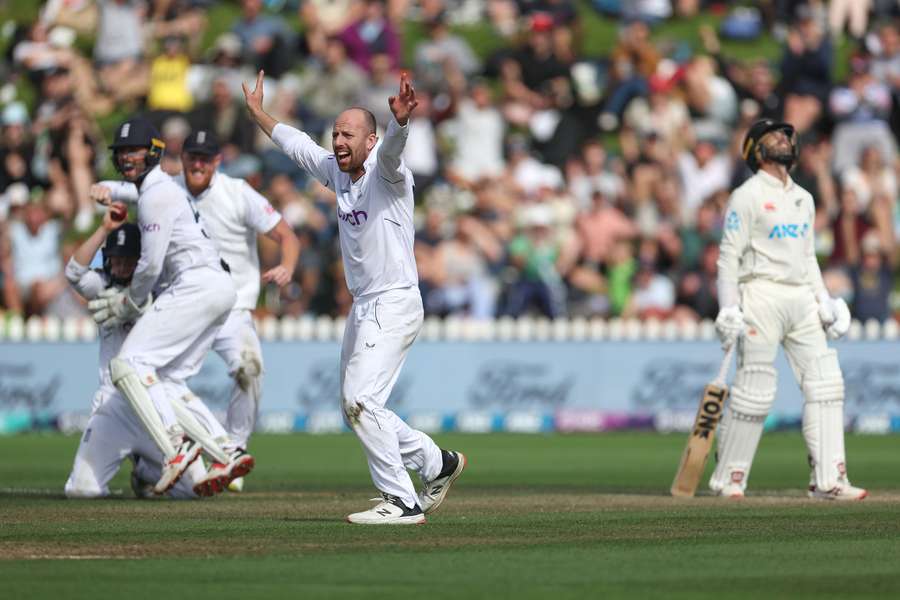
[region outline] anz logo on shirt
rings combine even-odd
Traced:
[[[809,228],[809,223],[804,223],[802,224],[777,224],[773,227],[768,236],[769,239],[786,239],[793,238],[795,239],[804,238],[808,232]]]
[[[338,207],[338,215],[339,219],[354,227],[363,225],[367,220],[367,212],[360,210],[354,210],[350,212],[344,212]]]

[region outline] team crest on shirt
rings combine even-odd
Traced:
[[[776,205],[772,202],[768,202],[764,204],[764,209],[768,212],[773,212],[777,210],[777,209]]]

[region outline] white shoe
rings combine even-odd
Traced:
[[[425,484],[418,496],[420,506],[425,514],[431,514],[436,511],[446,496],[452,483],[461,475],[467,464],[467,458],[460,452],[441,450],[444,457],[444,463],[441,473],[433,480]]]
[[[200,456],[202,450],[201,446],[185,438],[181,445],[177,450],[175,456],[169,460],[163,465],[161,477],[154,487],[154,493],[158,495],[164,494],[172,488],[195,460]]]
[[[382,493],[380,502],[374,507],[366,511],[351,514],[346,517],[347,522],[356,524],[379,525],[411,525],[424,524],[426,520],[421,508],[416,506],[410,510],[398,497]]]
[[[239,493],[243,491],[244,481],[243,477],[237,477],[231,481],[228,485],[228,491],[235,493]]]
[[[255,459],[240,447],[231,453],[229,464],[223,464],[215,461],[210,467],[206,475],[194,485],[193,490],[196,495],[203,497],[209,497],[221,493],[230,488],[231,483],[236,479],[241,479],[251,471],[255,465]]]
[[[808,497],[813,499],[839,501],[856,501],[865,499],[868,495],[867,489],[852,486],[846,478],[840,478],[837,486],[827,491],[821,491],[814,485],[809,485]]]

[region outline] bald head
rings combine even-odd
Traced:
[[[372,134],[376,133],[377,125],[374,114],[370,111],[361,107],[351,107],[342,112],[338,117],[339,121],[343,117],[347,117],[355,120],[358,119],[360,120],[355,122],[361,124],[364,128],[366,134]]]

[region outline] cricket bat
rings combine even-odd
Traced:
[[[725,401],[728,395],[728,388],[725,382],[726,377],[736,345],[736,342],[725,352],[717,377],[705,387],[690,434],[670,491],[671,495],[677,497],[693,497],[703,474],[714,438],[716,428],[721,418]]]

